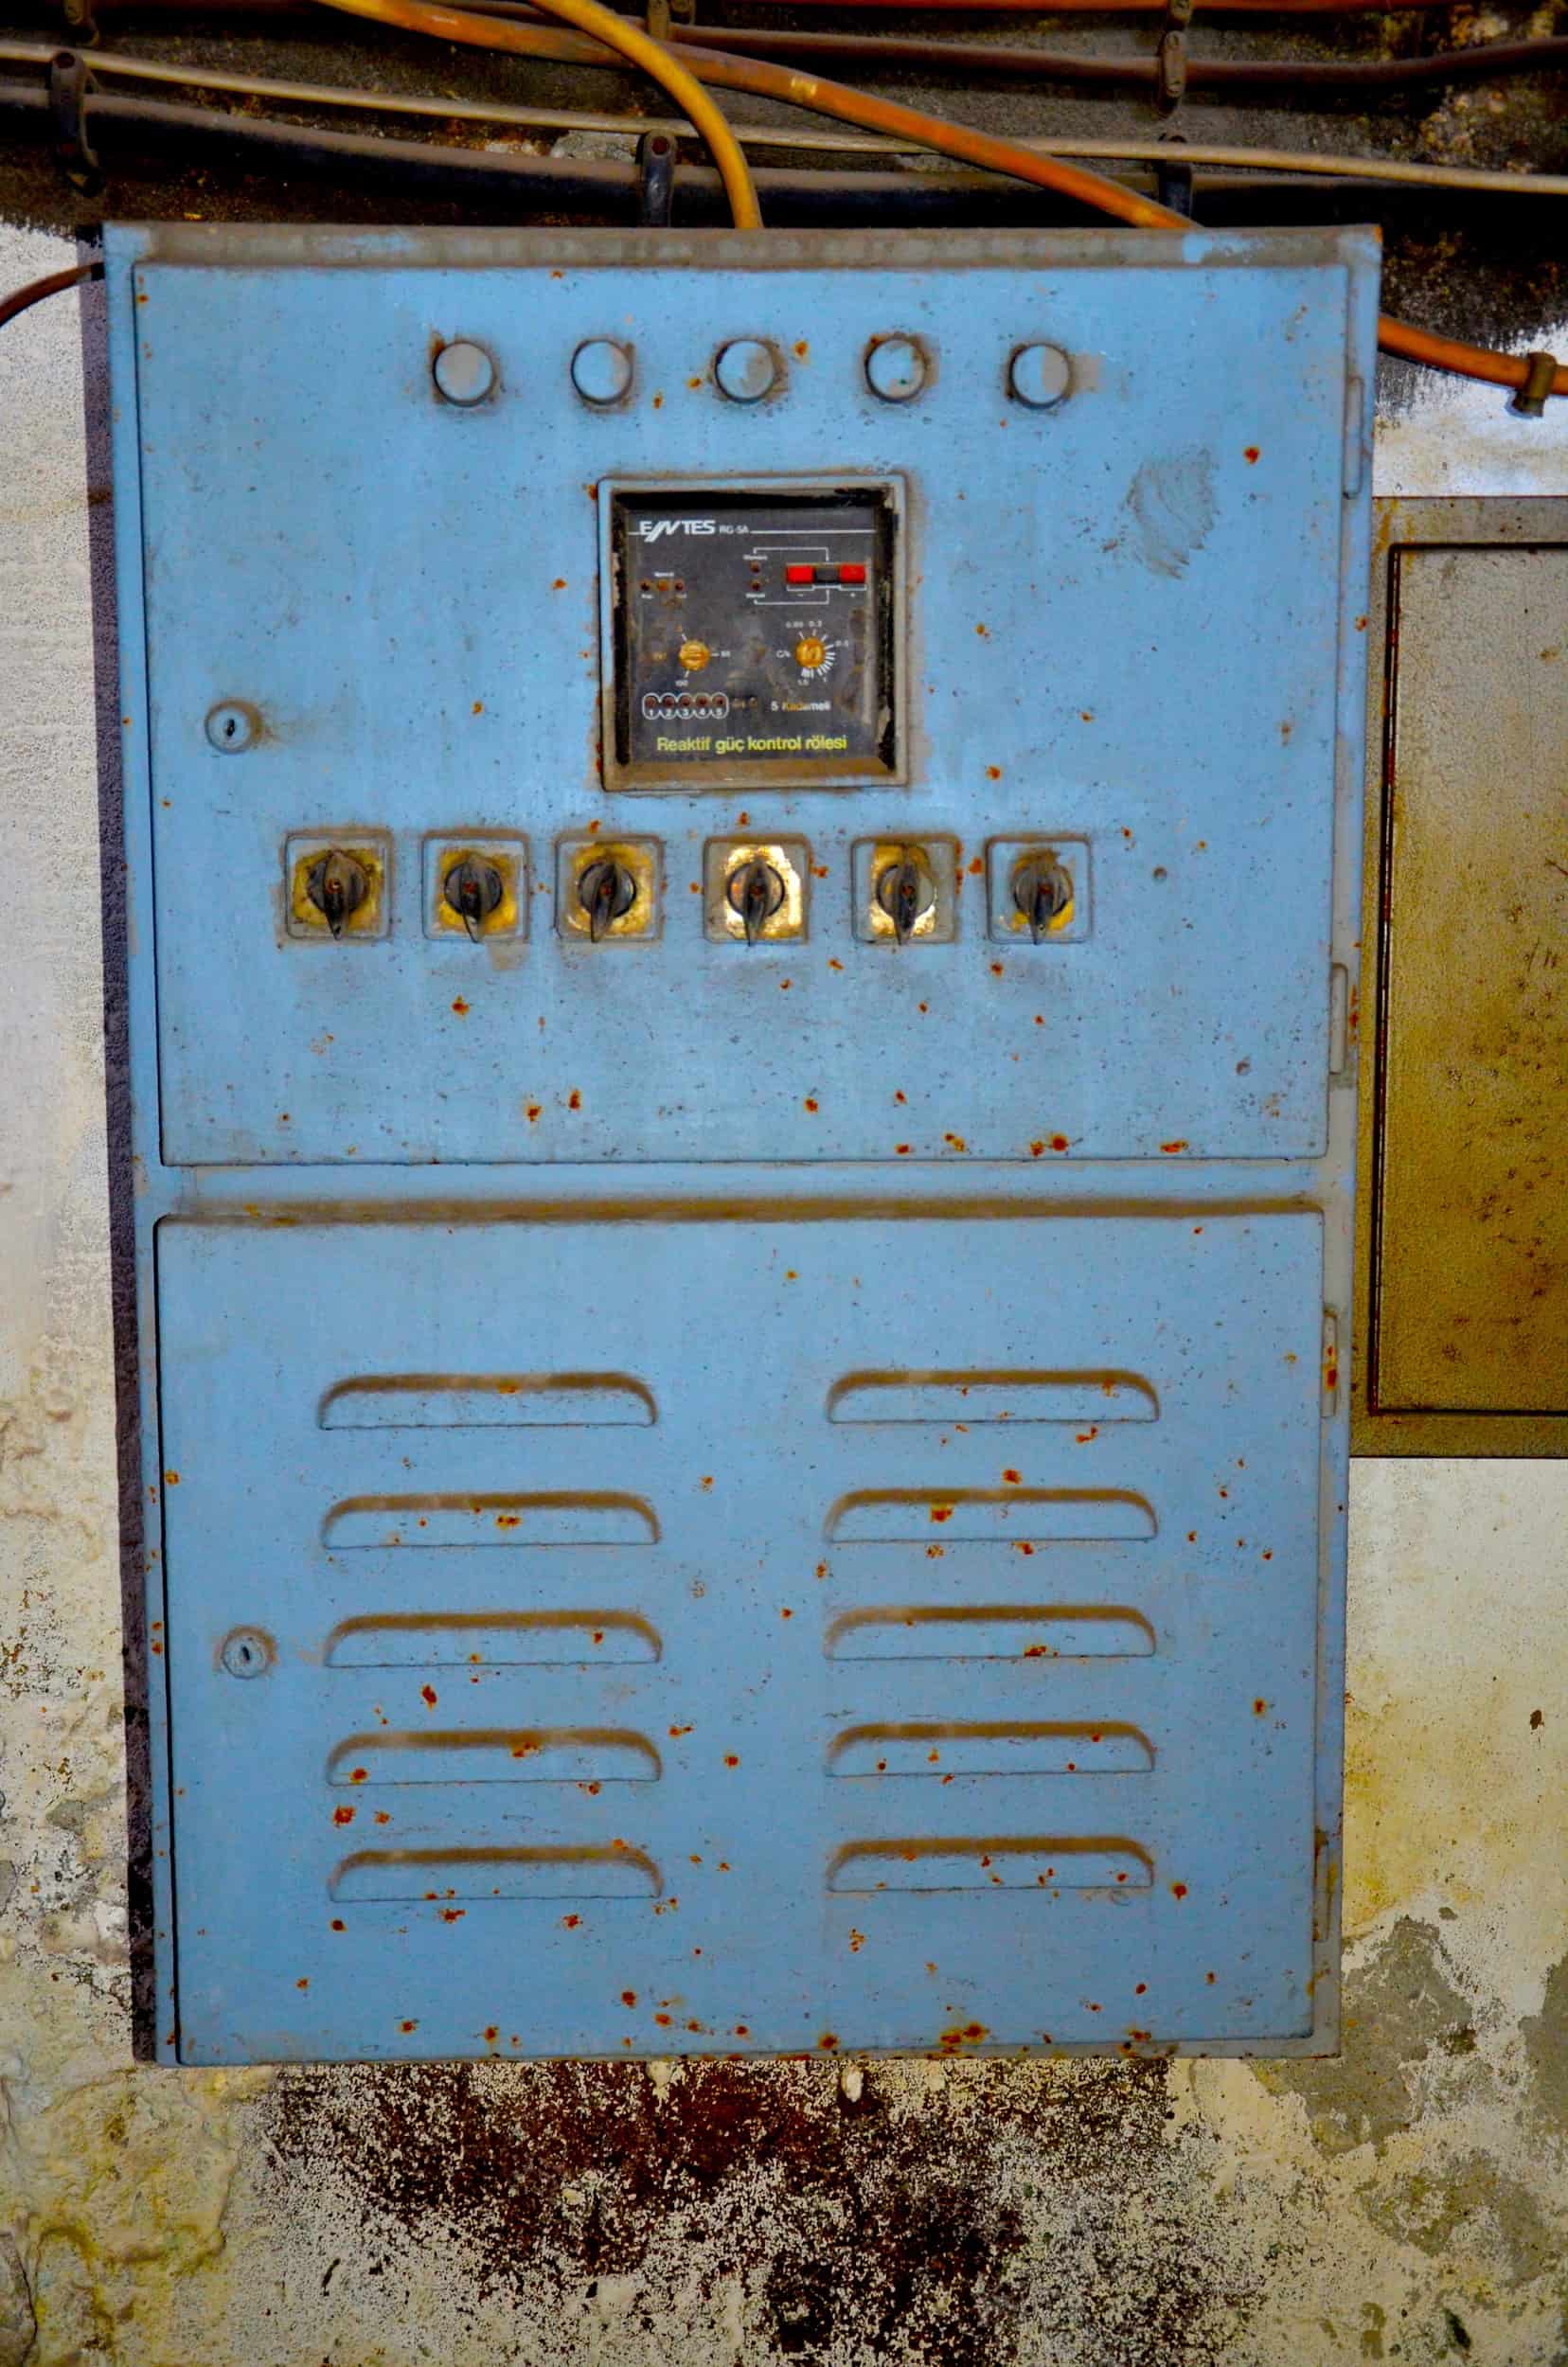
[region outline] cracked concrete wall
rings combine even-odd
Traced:
[[[627,2066],[496,2064],[224,2073],[151,2069],[131,2060],[124,1852],[124,1760],[104,1133],[88,505],[75,300],[39,311],[0,334],[0,2366],[410,2367],[418,2360],[640,2367],[925,2361],[928,2367],[1327,2367],[1327,2361],[1470,2359],[1484,2367],[1568,2362],[1564,2158],[1568,2142],[1561,1649],[1568,1469],[1533,1464],[1363,1463],[1354,1468],[1345,1874],[1346,2025],[1343,2057],[1324,2064],[1064,2062]],[[1568,490],[1568,424],[1511,421],[1494,396],[1435,386],[1382,436],[1379,482],[1392,491]],[[0,287],[69,260],[58,240],[1,231]]]

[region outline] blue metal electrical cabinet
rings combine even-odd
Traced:
[[[247,230],[168,225],[110,236],[135,1128],[164,2048],[172,2060],[899,2050],[1321,2052],[1334,2044],[1356,899],[1376,247],[1369,234],[736,235]]]

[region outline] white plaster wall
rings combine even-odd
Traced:
[[[1197,2361],[1274,2367],[1379,2358],[1532,2367],[1565,2361],[1565,1941],[1563,1622],[1568,1466],[1363,1462],[1353,1479],[1346,1849],[1347,2023],[1344,2060],[1325,2066],[911,2065],[859,2072],[820,2064],[748,2075],[772,2110],[840,2146],[835,2115],[879,2100],[875,2145],[810,2208],[767,2134],[704,2183],[693,2169],[704,2074],[628,2067],[665,2184],[627,2205],[629,2235],[600,2273],[580,2231],[592,2204],[625,2194],[624,2135],[597,2139],[604,2083],[508,2065],[472,2074],[211,2074],[133,2066],[128,2016],[118,1579],[105,1178],[88,503],[77,298],[61,298],[0,332],[0,2366],[213,2367],[557,2359],[595,2367],[731,2367],[781,2357],[1087,2367]],[[1568,403],[1542,426],[1510,419],[1497,395],[1434,383],[1381,441],[1381,491],[1568,491]],[[931,2193],[966,2219],[969,2265],[939,2269],[931,2322],[868,2317],[848,2288]],[[512,2220],[493,2170],[430,2200],[410,2174],[424,2120],[457,2109],[464,2132],[528,2122],[529,2235],[503,2264]],[[777,2280],[832,2262],[826,2348],[797,2338]],[[60,240],[0,229],[0,290],[74,258]],[[562,2129],[582,2141],[563,2170]]]

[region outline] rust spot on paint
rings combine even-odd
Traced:
[[[804,1098],[803,1107],[809,1113],[816,1113],[819,1108],[819,1102],[813,1097],[808,1096]]]
[[[378,1810],[374,1812],[374,1822],[378,1824],[387,1824],[391,1820],[389,1811]]]
[[[441,1910],[442,1920],[450,1925],[462,1918],[466,1913],[466,1910],[455,1908],[448,1907]]]
[[[998,780],[1003,776],[1002,768],[994,764],[987,766],[987,777],[992,780]]]
[[[470,1008],[469,1005],[463,997],[459,996],[454,999],[451,1007],[454,1013],[459,1017],[466,1016]]]
[[[1177,1881],[1170,1884],[1171,1895],[1179,1900],[1187,1895],[1187,1887],[1184,1882]]]
[[[895,1145],[896,1155],[902,1156],[910,1155],[912,1148],[908,1143]]]
[[[578,1929],[581,1922],[581,1916],[574,1912],[561,1918],[562,1928],[569,1930]]]
[[[348,1779],[351,1783],[358,1784],[367,1780],[367,1771],[363,1766],[350,1771]]]
[[[1163,1153],[1169,1155],[1179,1154],[1188,1147],[1185,1138],[1180,1138],[1170,1141],[1162,1143],[1160,1147]]]
[[[793,349],[797,358],[803,361],[809,358],[810,348],[809,342],[805,337],[794,342]]]
[[[530,1103],[526,1105],[526,1115],[529,1124],[536,1123],[542,1113],[542,1105],[538,1103]]]
[[[336,1807],[333,1812],[333,1822],[340,1826],[350,1824],[354,1820],[356,1811],[352,1806],[345,1805]]]
[[[1255,465],[1260,457],[1260,448],[1255,445],[1248,445],[1244,450],[1244,458],[1249,465]]]
[[[733,1769],[740,1765],[739,1754],[731,1753],[726,1753],[724,1757],[724,1763],[726,1767]]]
[[[943,1140],[953,1149],[960,1152],[967,1151],[967,1142],[962,1136],[948,1130],[944,1135]]]
[[[632,2008],[635,2007],[637,2001],[637,1994],[634,1990],[628,1989],[621,1991],[621,2002],[625,2006]]]
[[[1006,1484],[1017,1486],[1022,1484],[1020,1472],[1016,1468],[1008,1468],[1004,1469],[1002,1476]]]
[[[568,1096],[567,1107],[572,1111],[579,1111],[581,1107],[581,1095],[579,1090],[573,1088]]]
[[[172,1486],[180,1484],[180,1474],[178,1470],[169,1469],[164,1472],[164,1481],[166,1486]]]
[[[1257,1697],[1253,1703],[1253,1711],[1256,1716],[1261,1716],[1265,1714],[1269,1706],[1268,1700],[1261,1697]]]
[[[406,2019],[400,2023],[400,2029],[405,2035],[412,2034],[418,2027],[418,2020]]]
[[[950,1505],[932,1505],[929,1516],[933,1522],[944,1522],[952,1517],[953,1506]]]
[[[430,1684],[426,1683],[420,1689],[420,1696],[428,1707],[433,1708],[437,1705],[438,1696]]]

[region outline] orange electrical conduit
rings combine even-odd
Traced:
[[[964,126],[805,72],[713,51],[692,49],[689,71],[704,83],[742,91],[833,117],[955,157],[971,166],[1042,187],[1134,227],[1193,229],[1188,218],[1100,174]],[[512,20],[473,15],[437,0],[323,0],[323,5],[361,17],[462,44],[574,62],[604,64],[601,44]],[[1434,334],[1384,314],[1378,323],[1381,348],[1425,366],[1540,394],[1568,396],[1568,365],[1555,364],[1548,382],[1534,372],[1531,357],[1517,357]],[[630,31],[671,67],[677,64],[663,46],[593,0],[541,0],[547,11],[574,24],[608,17],[619,35]],[[736,225],[752,228],[760,220],[747,171],[752,215]],[[629,59],[634,54],[622,39],[608,44]],[[693,117],[719,164],[708,132]],[[721,116],[724,139],[735,137]],[[663,72],[652,77],[668,90]]]
[[[1169,0],[850,0],[854,9],[895,9],[905,12],[1013,14],[1055,17],[1079,13],[1105,16],[1165,15]],[[1452,5],[1452,0],[1196,0],[1194,15],[1330,15],[1431,9]],[[788,0],[793,8],[842,8],[844,0]]]
[[[532,0],[539,12],[552,16],[615,52],[655,82],[686,116],[704,144],[721,177],[737,228],[760,228],[761,215],[750,167],[721,108],[706,95],[700,77],[633,22],[597,0]],[[484,28],[484,38],[449,29],[446,38],[498,48],[519,48],[525,44],[500,35],[526,29],[493,20],[468,18],[444,9],[422,12],[450,19],[452,24]],[[328,4],[357,15],[427,31],[437,28],[416,21],[421,13],[417,8],[400,15],[385,0],[328,0]]]

